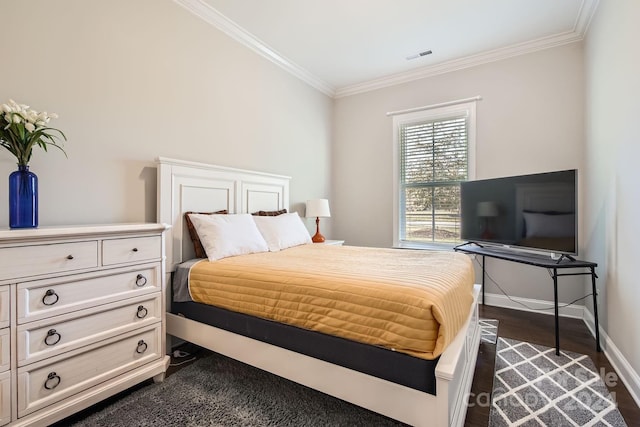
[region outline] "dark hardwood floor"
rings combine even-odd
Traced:
[[[552,315],[542,314],[480,305],[480,317],[499,320],[498,336],[530,342],[555,348],[554,319]],[[464,426],[471,427],[479,426],[486,427],[488,422],[490,407],[490,394],[492,389],[495,360],[495,346],[483,342],[480,347],[470,400],[470,404]],[[567,318],[560,318],[560,349],[576,352],[588,355],[601,373],[610,374],[615,372],[613,368],[603,352],[597,352],[594,339],[582,320]],[[628,426],[640,426],[640,409],[633,399],[619,378],[614,386],[609,387],[609,391],[615,394],[619,409]]]

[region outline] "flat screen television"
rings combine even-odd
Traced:
[[[558,254],[577,255],[578,248],[577,181],[577,169],[463,182],[461,186],[461,238],[469,242],[504,246]]]

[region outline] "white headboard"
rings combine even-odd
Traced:
[[[289,185],[290,177],[285,176],[160,157],[157,161],[158,165],[158,214],[157,222],[169,224],[173,227],[168,230],[166,240],[166,268],[168,273],[174,271],[176,265],[194,257],[193,246],[184,219],[184,211],[210,212],[225,209],[230,213],[251,213],[261,210],[274,210],[289,209]]]

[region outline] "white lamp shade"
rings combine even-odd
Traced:
[[[327,199],[314,199],[306,201],[306,212],[305,217],[331,217],[330,212],[329,203]]]

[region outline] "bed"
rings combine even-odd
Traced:
[[[428,357],[391,350],[359,341],[285,324],[219,307],[213,307],[187,299],[180,302],[168,301],[167,332],[171,337],[187,341],[411,425],[422,426],[462,426],[465,419],[468,394],[471,387],[479,343],[477,304],[479,289],[477,285],[472,288],[471,302],[465,309],[461,323],[446,341],[445,346]],[[225,210],[231,213],[246,213],[281,210],[289,208],[289,177],[165,158],[158,160],[158,221],[171,225],[166,246],[168,283],[173,283],[174,276],[182,276],[196,264],[194,250],[184,219],[184,212],[209,212]],[[317,246],[309,250],[323,250]]]

